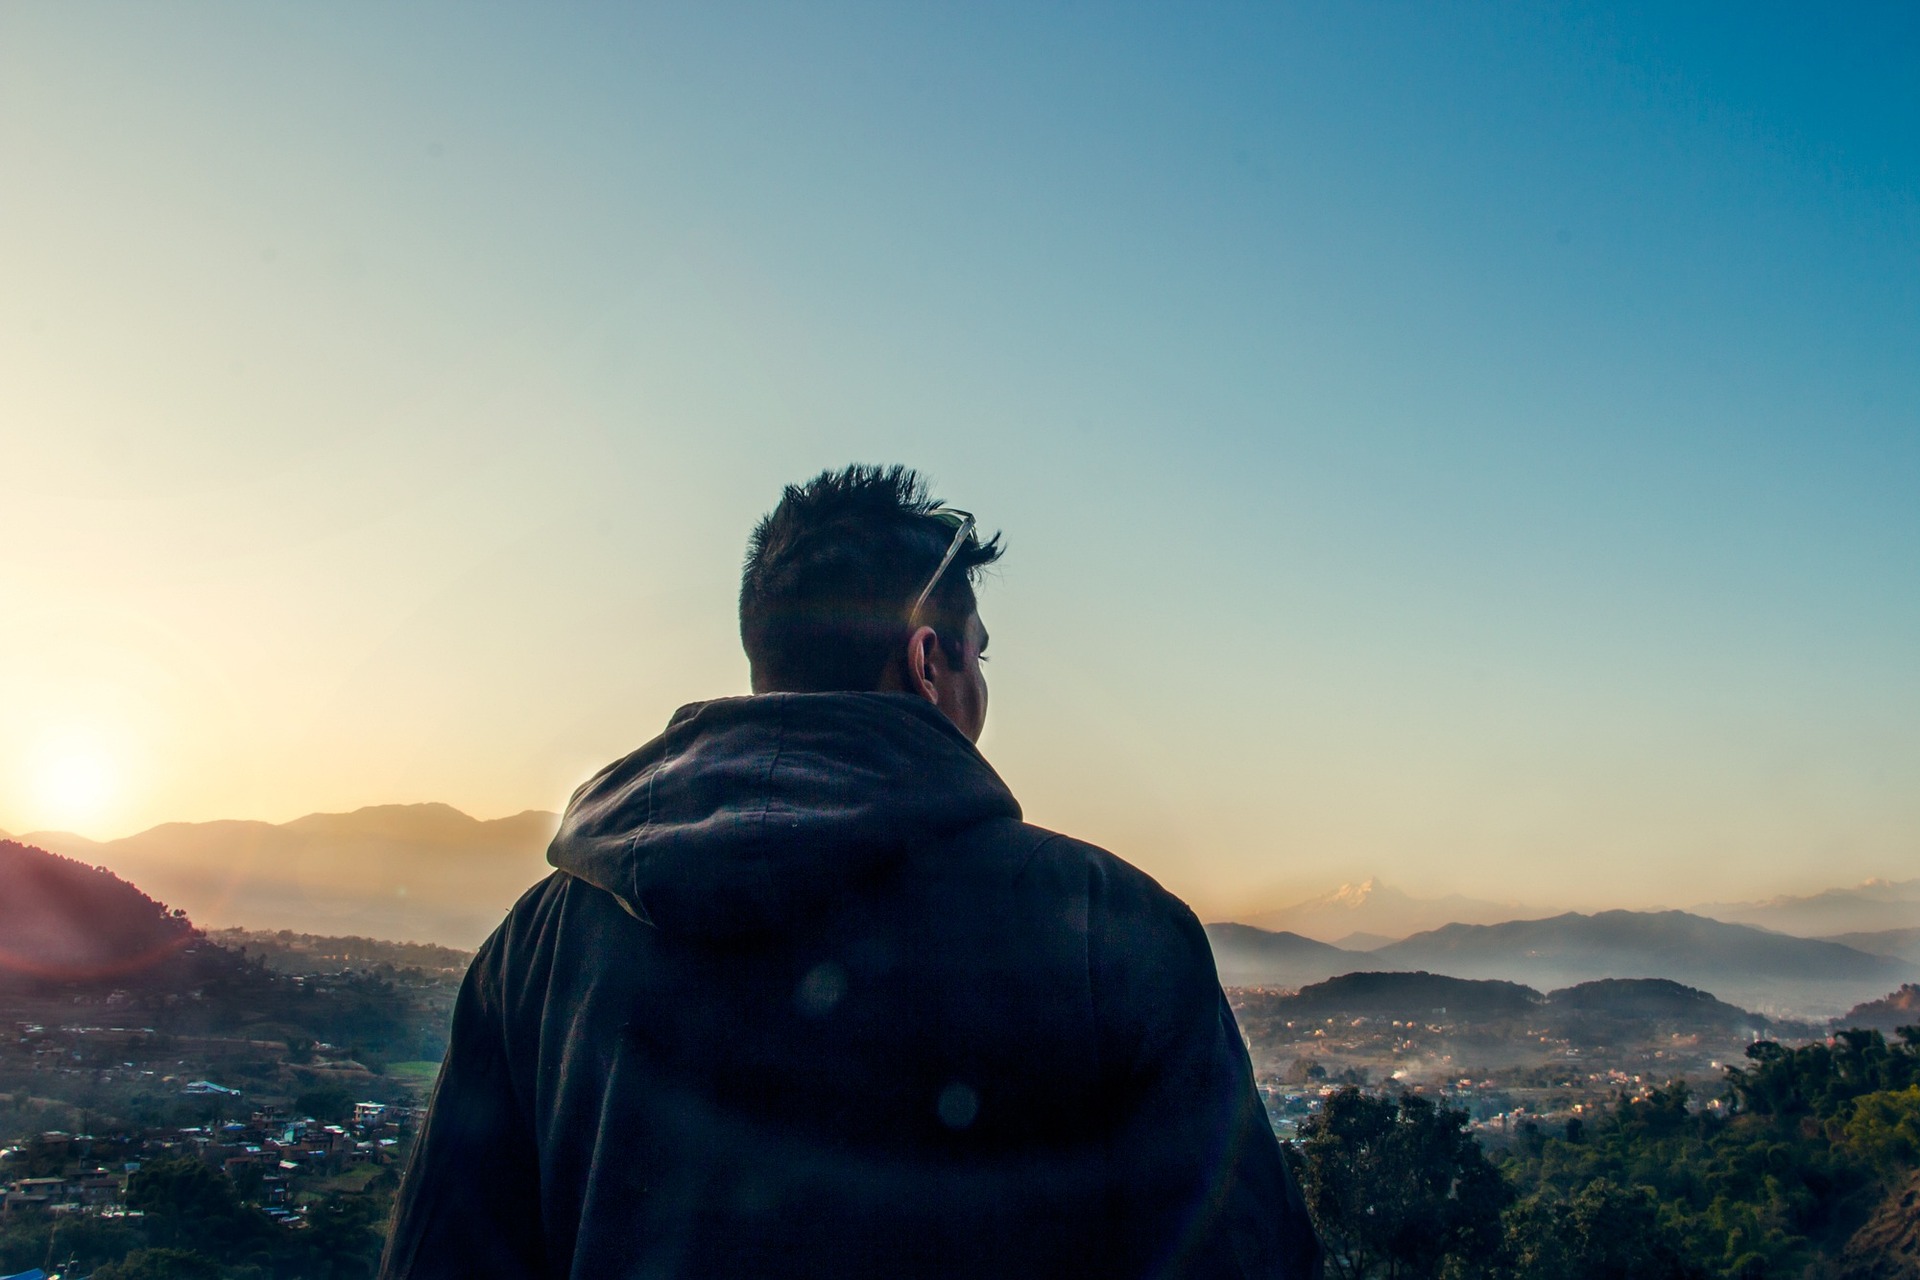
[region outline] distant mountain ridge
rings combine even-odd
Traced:
[[[1776,986],[1794,1002],[1841,1009],[1920,973],[1920,880],[1875,880],[1814,895],[1712,905],[1689,912],[1538,913],[1517,905],[1461,895],[1421,898],[1370,877],[1236,925],[1208,927],[1226,984],[1299,986],[1363,968],[1434,968],[1469,975],[1460,966],[1482,964],[1488,976],[1548,982],[1611,976],[1671,976],[1771,1008],[1766,988]],[[349,813],[315,813],[281,824],[240,820],[164,824],[123,839],[99,842],[66,832],[35,832],[17,839],[110,870],[188,912],[201,925],[425,942],[471,951],[523,892],[550,872],[543,855],[559,815],[538,810],[482,821],[444,804],[372,805]],[[1476,942],[1450,930],[1511,927],[1529,921],[1617,920],[1645,916],[1706,920],[1824,942],[1870,960],[1865,970],[1833,969],[1838,953],[1803,953],[1799,961],[1774,963],[1772,948],[1755,951],[1761,969],[1710,954],[1716,946],[1699,937],[1675,942],[1673,927],[1637,943],[1557,937],[1522,947],[1512,932]],[[1656,955],[1677,968],[1649,973],[1633,959]]]
[[[1529,914],[1525,906],[1451,894],[1433,898],[1419,898],[1387,884],[1375,876],[1288,906],[1251,915],[1247,922],[1262,929],[1293,932],[1308,938],[1336,944],[1353,935],[1370,935],[1384,942],[1451,923],[1493,923]]]
[[[25,837],[41,847],[108,868],[181,908],[206,927],[227,926],[430,942],[470,951],[489,933],[520,894],[550,872],[544,856],[559,815],[536,810],[484,822],[445,804],[371,806],[346,814],[312,814],[284,824],[234,820],[199,823],[168,823],[120,840],[97,842],[69,833],[47,832]]]
[[[1371,952],[1373,960],[1406,968],[1432,968],[1464,977],[1502,978],[1568,985],[1600,978],[1667,978],[1767,1013],[1842,1009],[1867,993],[1883,991],[1910,975],[1908,965],[1837,944],[1783,935],[1678,911],[1640,912],[1619,910],[1585,914],[1570,912],[1538,920],[1516,920],[1494,925],[1450,925]]]
[[[1917,974],[1918,966],[1833,943],[1784,935],[1680,912],[1609,911],[1586,915],[1571,912],[1535,920],[1513,920],[1491,925],[1450,924],[1365,953],[1347,952],[1294,935],[1266,935],[1248,926],[1208,925],[1222,979],[1226,985],[1300,987],[1353,971],[1424,971],[1464,979],[1504,980],[1542,987],[1566,987],[1603,979],[1667,979],[1770,1015],[1825,1016],[1882,993]]]
[[[1360,954],[1290,932],[1267,930],[1240,923],[1218,923],[1205,926],[1222,986],[1237,987],[1268,986],[1297,987],[1355,967],[1361,960]]]
[[[1873,954],[1882,955],[1920,965],[1920,927],[1888,930],[1848,933],[1827,937],[1821,940],[1834,942]]]
[[[1498,901],[1456,894],[1425,898],[1410,894],[1373,875],[1287,906],[1255,912],[1241,919],[1259,928],[1287,932],[1356,950],[1367,950],[1450,924],[1496,924],[1518,919],[1550,917],[1554,912],[1511,901]],[[1712,902],[1686,908],[1687,913],[1729,923],[1746,924],[1800,937],[1827,938],[1848,934],[1920,930],[1920,878],[1904,880],[1878,878],[1810,894],[1783,895],[1747,902]]]
[[[1782,895],[1756,902],[1703,904],[1692,909],[1694,913],[1729,922],[1755,925],[1804,937],[1826,937],[1841,934],[1920,928],[1920,879],[1899,881],[1875,878],[1847,887],[1830,889],[1810,895]]]

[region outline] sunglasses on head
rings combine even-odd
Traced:
[[[917,626],[921,612],[945,573],[960,551],[976,522],[973,513],[948,508],[928,513],[935,519],[955,526],[955,533],[941,561],[916,599],[909,614],[909,626]]]

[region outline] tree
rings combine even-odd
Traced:
[[[1425,1280],[1430,1277],[1471,1275],[1485,1268],[1499,1251],[1501,1213],[1513,1194],[1467,1130],[1467,1114],[1410,1094],[1398,1098],[1371,1096],[1349,1087],[1329,1096],[1322,1111],[1303,1124],[1296,1151],[1302,1189],[1326,1250],[1328,1273],[1343,1280]]]
[[[217,1242],[226,1250],[238,1249],[257,1236],[265,1220],[242,1204],[231,1178],[189,1156],[175,1156],[151,1160],[128,1178],[126,1205],[145,1214],[146,1230],[155,1244],[178,1248]]]
[[[84,1275],[98,1270],[102,1265],[119,1258],[143,1242],[140,1231],[126,1219],[112,1219],[86,1215],[66,1215],[53,1221],[46,1257],[53,1262],[73,1265],[75,1274]]]
[[[1688,1280],[1705,1274],[1686,1259],[1685,1243],[1674,1229],[1661,1220],[1655,1195],[1646,1187],[1625,1188],[1603,1177],[1588,1183],[1568,1199],[1539,1194],[1514,1206],[1507,1215],[1505,1247],[1512,1280]]]
[[[189,1250],[161,1247],[134,1250],[120,1261],[106,1266],[93,1273],[93,1280],[219,1280],[220,1268],[201,1254]]]
[[[1920,1161],[1920,1085],[1910,1085],[1905,1090],[1876,1092],[1857,1098],[1844,1129],[1847,1146],[1856,1154],[1885,1173],[1900,1175]]]
[[[1879,1030],[1848,1029],[1838,1032],[1830,1043],[1818,1043],[1790,1049],[1768,1041],[1755,1042],[1745,1053],[1753,1066],[1728,1070],[1728,1084],[1740,1110],[1755,1115],[1834,1117],[1856,1098],[1873,1092],[1902,1089],[1920,1082],[1920,1043],[1904,1036],[1891,1046]]]
[[[17,1209],[0,1227],[0,1273],[11,1274],[38,1266],[48,1261],[51,1224],[44,1210]]]
[[[321,1280],[354,1280],[374,1276],[384,1241],[380,1223],[386,1207],[383,1198],[362,1194],[335,1195],[310,1207],[307,1230],[297,1233],[299,1247],[305,1256],[299,1274]]]

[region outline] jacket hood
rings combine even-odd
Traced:
[[[990,818],[1020,818],[1020,808],[1008,789],[970,742],[931,704],[906,694],[877,693],[764,694],[693,704],[678,710],[661,736],[599,772],[573,795],[547,856],[552,865],[613,894],[630,912],[665,931],[716,938],[774,931],[811,915],[849,884],[881,873],[911,844],[945,837]]]

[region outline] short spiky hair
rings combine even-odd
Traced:
[[[758,523],[748,545],[740,598],[741,637],[752,667],[754,689],[805,692],[875,689],[908,631],[908,612],[951,544],[955,526],[930,514],[940,508],[919,476],[907,467],[853,465],[786,488],[778,506]],[[934,627],[950,657],[959,661],[959,640],[976,604],[971,582],[977,571],[1000,558],[999,534],[983,543],[971,532],[921,612],[923,622]]]

